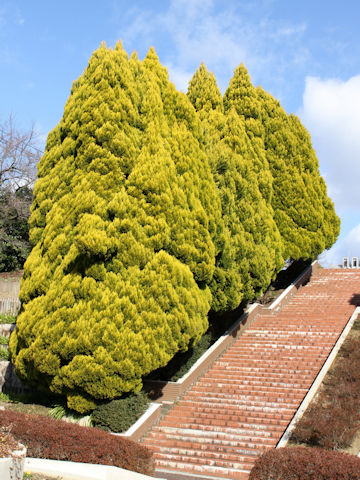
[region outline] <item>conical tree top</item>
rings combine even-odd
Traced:
[[[204,63],[202,62],[189,83],[188,91],[187,95],[193,105],[198,112],[204,110],[208,112],[212,110],[217,110],[223,112],[223,101],[222,96],[213,73],[208,71]]]
[[[259,118],[261,115],[261,109],[254,85],[252,84],[250,76],[244,64],[241,64],[235,69],[234,74],[226,91],[224,97],[224,106],[226,111],[230,110],[231,106],[235,106],[238,114],[243,115],[245,119],[252,118]]]
[[[310,135],[295,115],[288,115],[278,101],[260,87],[256,90],[261,103],[264,132],[264,140],[266,155],[274,181],[272,202],[278,227],[283,239],[285,258],[300,259],[314,258],[324,250],[333,244],[339,232],[339,220],[336,215],[332,202],[327,196],[325,184],[320,176],[318,160],[312,147]]]
[[[162,66],[154,48],[155,47],[150,47],[148,52],[142,63],[145,68],[153,72],[157,76],[157,80],[159,84],[162,89],[166,87],[169,81],[169,77],[168,72],[166,68]]]

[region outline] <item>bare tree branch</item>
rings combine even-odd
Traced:
[[[16,128],[12,116],[5,122],[0,124],[0,190],[8,189],[14,191],[23,186],[27,186],[32,187],[36,177],[36,165],[41,155],[41,151],[37,147],[37,142],[38,136],[33,126],[29,131],[21,134]]]

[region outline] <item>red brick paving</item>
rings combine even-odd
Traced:
[[[356,307],[360,302],[360,270],[342,269],[319,269],[307,284],[278,312],[267,311],[257,317],[250,328],[243,333],[213,365],[208,372],[193,385],[179,402],[143,439],[143,443],[154,451],[158,477],[166,478],[168,472],[169,478],[191,478],[203,476],[246,480],[256,458],[265,450],[276,446]]]

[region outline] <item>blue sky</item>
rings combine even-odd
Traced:
[[[215,73],[220,89],[224,92],[236,66],[244,62],[255,85],[260,85],[279,99],[286,111],[298,113],[310,132],[330,194],[342,219],[342,232],[338,243],[326,256],[328,263],[340,261],[343,255],[360,255],[360,120],[360,3],[356,0],[258,0],[246,1],[224,0],[122,1],[64,0],[60,2],[39,0],[27,1],[0,1],[0,83],[1,99],[0,122],[13,113],[19,128],[27,130],[34,123],[44,140],[48,133],[59,121],[73,81],[82,73],[93,51],[104,41],[111,47],[121,38],[129,55],[135,49],[142,59],[150,46],[154,46],[161,61],[168,68],[170,77],[179,89],[186,91],[189,79],[202,61]]]

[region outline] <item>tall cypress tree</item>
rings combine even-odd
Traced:
[[[258,179],[259,187],[263,197],[267,202],[271,202],[273,193],[272,184],[273,179],[271,174],[266,156],[264,142],[264,131],[262,119],[262,112],[261,103],[259,99],[255,88],[252,83],[247,70],[242,63],[240,66],[236,68],[234,74],[224,95],[224,102],[225,112],[229,112],[233,106],[244,122],[246,133],[250,140],[255,156],[253,160]]]
[[[208,72],[203,63],[190,81],[188,95],[198,112],[204,126],[206,139],[205,146],[216,182],[221,192],[223,221],[225,225],[223,247],[217,258],[215,274],[211,285],[213,294],[213,309],[217,311],[233,309],[238,306],[241,300],[249,300],[268,286],[274,275],[283,265],[280,237],[273,219],[272,208],[268,206],[259,189],[258,178],[258,167],[253,160],[257,156],[245,131],[244,120],[240,118],[233,106],[225,116],[221,94],[213,75]]]
[[[302,259],[314,259],[325,249],[330,248],[338,236],[340,222],[335,212],[332,201],[328,198],[325,184],[319,172],[319,167],[315,152],[312,147],[310,135],[297,117],[293,115],[287,115],[278,101],[258,86],[257,91],[261,104],[264,129],[266,154],[274,180],[273,184],[274,194],[272,200],[276,221],[284,242],[284,256],[295,260]]]
[[[211,279],[214,262],[214,247],[207,229],[207,219],[197,192],[180,190],[184,180],[178,173],[178,168],[173,159],[173,152],[168,146],[167,126],[159,83],[133,55],[130,61],[119,43],[113,51],[102,47],[94,53],[85,72],[74,85],[61,121],[49,136],[46,151],[40,163],[31,220],[31,236],[34,247],[26,263],[21,292],[23,307],[10,346],[17,374],[28,382],[66,396],[69,407],[81,412],[89,411],[101,400],[113,398],[141,388],[141,377],[168,362],[177,351],[186,349],[201,336],[206,329],[211,297],[208,289],[198,285]],[[178,242],[173,237],[174,232],[179,233]]]

